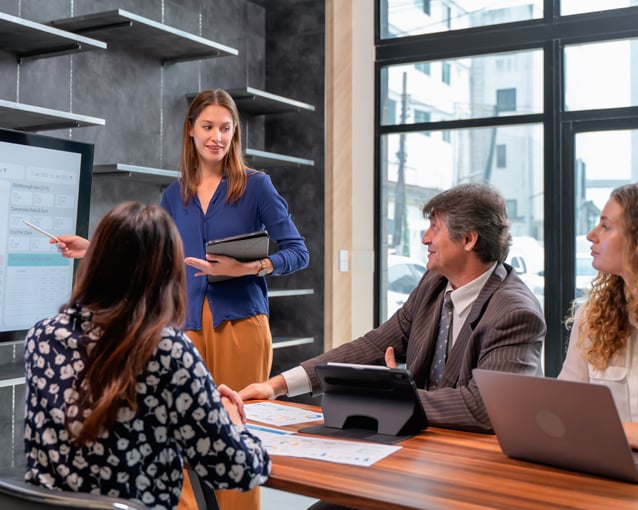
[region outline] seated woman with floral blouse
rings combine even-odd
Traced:
[[[54,316],[39,322],[29,331],[25,344],[26,389],[25,448],[27,459],[26,481],[49,488],[101,494],[140,501],[152,509],[173,509],[177,506],[183,482],[183,463],[187,463],[211,488],[248,490],[267,481],[272,465],[262,443],[244,427],[243,404],[238,394],[222,384],[218,389],[195,347],[179,329],[186,312],[185,271],[181,239],[171,217],[159,206],[128,202],[113,208],[100,222],[80,266],[70,301]]]

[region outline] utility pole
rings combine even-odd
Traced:
[[[398,173],[395,191],[394,226],[393,239],[393,245],[399,254],[407,255],[408,247],[404,244],[403,228],[407,229],[406,206],[405,175],[405,164],[407,159],[407,155],[405,149],[405,133],[401,132],[399,142],[399,149],[397,153],[398,163]],[[406,124],[407,119],[407,104],[408,100],[407,89],[407,73],[404,71],[403,76],[401,102],[401,108],[400,125]]]

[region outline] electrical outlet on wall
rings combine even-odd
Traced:
[[[339,251],[339,272],[348,272],[349,268],[349,257],[348,250],[343,249]]]

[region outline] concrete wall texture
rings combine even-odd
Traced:
[[[207,88],[240,88],[248,86],[313,105],[315,110],[242,118],[244,146],[314,160],[314,166],[283,166],[267,169],[280,193],[287,199],[294,221],[305,239],[311,254],[310,268],[298,273],[268,280],[271,289],[312,289],[312,294],[271,298],[271,325],[274,338],[314,338],[312,343],[275,350],[273,373],[290,367],[323,350],[324,306],[324,135],[325,3],[311,0],[0,0],[0,12],[40,23],[120,9],[164,25],[237,49],[238,55],[163,63],[159,58],[131,43],[121,42],[112,30],[107,49],[18,61],[15,55],[0,47],[0,99],[105,119],[105,125],[46,131],[42,134],[94,144],[94,165],[121,164],[176,170],[179,156],[181,131],[188,95]],[[4,469],[20,471],[24,464],[22,449],[24,385],[0,379],[0,461]],[[94,175],[91,194],[90,233],[107,210],[125,199],[158,204],[165,183],[155,184],[141,181],[134,177],[113,177]],[[0,345],[0,366],[22,365],[23,345]],[[81,34],[101,41],[100,32]]]

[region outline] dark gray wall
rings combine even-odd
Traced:
[[[275,337],[314,337],[314,344],[275,350],[273,372],[288,368],[323,350],[324,295],[324,43],[325,5],[319,0],[293,0],[0,0],[0,12],[43,23],[60,19],[116,9],[121,9],[240,50],[236,56],[164,64],[130,45],[110,43],[107,50],[17,62],[15,56],[0,49],[0,98],[105,119],[105,127],[86,127],[42,132],[49,135],[95,144],[95,164],[119,163],[176,170],[187,94],[207,88],[235,88],[247,85],[314,105],[316,111],[255,117],[242,120],[243,137],[252,147],[314,160],[314,167],[284,167],[268,170],[277,188],[289,203],[292,216],[311,251],[311,267],[293,275],[268,280],[272,289],[313,289],[313,295],[271,299],[271,326]],[[134,179],[95,176],[92,185],[90,223],[91,233],[104,213],[118,202],[134,199],[157,204],[164,185],[143,183]],[[22,439],[24,385],[0,386],[0,459],[6,468],[20,470],[23,464]],[[22,346],[0,346],[0,365],[22,364]],[[86,34],[99,40],[98,34]]]
[[[274,369],[287,368],[298,360],[323,351],[324,267],[325,214],[324,205],[325,186],[324,177],[325,153],[324,149],[325,35],[325,3],[317,0],[297,0],[293,2],[276,0],[269,3],[266,18],[266,44],[265,81],[267,89],[279,94],[313,104],[316,111],[295,113],[267,117],[264,131],[266,145],[270,151],[303,156],[316,162],[314,168],[307,167],[274,169],[270,173],[280,192],[287,198],[297,226],[304,236],[311,255],[311,270],[290,275],[284,285],[289,288],[306,287],[314,289],[314,295],[300,297],[293,301],[271,301],[274,315],[292,317],[282,325],[288,329],[285,333],[292,336],[302,329],[300,325],[304,323],[309,335],[315,337],[315,344],[304,348],[293,348],[277,353]]]

